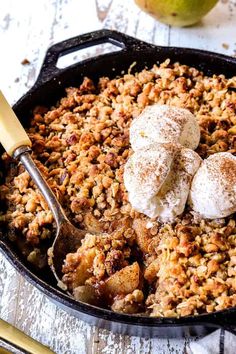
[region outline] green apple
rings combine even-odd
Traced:
[[[189,26],[197,22],[212,9],[218,0],[135,0],[136,4],[143,10],[153,16],[160,21],[170,25],[183,27],[184,26]]]

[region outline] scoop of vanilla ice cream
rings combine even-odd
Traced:
[[[236,157],[231,154],[226,152],[216,153],[205,159],[195,175],[193,179],[189,196],[189,203],[194,211],[198,212],[202,217],[212,219],[225,217],[235,212],[236,212]]]
[[[150,145],[140,150],[136,150],[127,162],[124,171],[124,183],[128,193],[128,197],[131,204],[134,209],[152,218],[157,217],[161,222],[169,221],[173,221],[176,216],[182,214],[186,203],[189,192],[191,180],[201,163],[201,159],[197,153],[190,149],[184,148],[178,144],[165,143]]]
[[[156,215],[161,222],[172,222],[177,216],[182,214],[184,210],[188,196],[192,179],[194,175],[198,169],[200,165],[202,160],[198,154],[194,151],[190,149],[186,148],[180,148],[173,161],[168,175],[160,190],[159,191],[152,201],[156,205],[155,212],[156,210]]]
[[[140,149],[153,143],[174,142],[182,145],[193,150],[197,148],[200,140],[200,129],[195,117],[191,112],[186,109],[171,106],[154,104],[156,105],[147,106],[139,116],[133,120],[130,129],[130,142],[133,149],[134,150]]]
[[[135,151],[133,155],[127,160],[124,170],[124,183],[128,193],[128,197],[131,204],[134,209],[150,217],[155,217],[157,214],[155,197],[161,188],[169,173],[172,162],[175,155],[179,148],[173,144],[169,143],[157,144],[150,145],[145,147],[140,150]]]

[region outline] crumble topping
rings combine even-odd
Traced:
[[[86,77],[79,87],[66,88],[66,97],[61,98],[54,107],[35,107],[28,132],[33,144],[33,158],[61,203],[71,221],[76,225],[87,229],[88,233],[81,247],[73,254],[68,255],[64,267],[64,279],[77,296],[84,289],[90,289],[90,298],[102,299],[101,304],[116,311],[131,313],[142,313],[153,316],[183,316],[224,309],[236,305],[236,239],[235,214],[227,218],[210,221],[201,220],[198,215],[187,208],[174,224],[162,224],[134,211],[129,203],[123,181],[124,164],[132,153],[129,142],[129,126],[148,104],[166,104],[188,109],[196,116],[201,132],[200,143],[196,151],[204,159],[216,152],[236,153],[236,77],[227,79],[222,75],[206,76],[196,69],[167,60],[160,65],[133,74],[129,73],[115,79],[101,78],[97,85]],[[2,159],[5,171],[5,178],[0,188],[1,210],[0,221],[8,230],[8,237],[18,245],[29,261],[41,267],[45,265],[47,248],[51,245],[55,232],[55,223],[46,203],[21,165],[3,153]]]

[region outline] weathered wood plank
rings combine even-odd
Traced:
[[[106,28],[114,29],[128,34],[136,37],[142,40],[155,43],[161,45],[168,45],[169,27],[162,24],[156,22],[152,17],[148,15],[143,12],[135,5],[133,0],[121,1],[123,0],[114,0],[112,4],[106,18],[104,19],[103,26]]]
[[[97,11],[97,15],[98,19],[102,22],[107,16],[107,15],[112,3],[112,0],[95,0]]]
[[[0,59],[1,69],[1,86],[10,102],[14,102],[18,98],[33,85],[46,49],[47,48],[50,34],[50,25],[53,20],[55,11],[52,0],[47,1],[47,15],[48,21],[44,21],[42,29],[42,15],[46,10],[46,2],[34,2],[23,0],[20,2],[16,1],[0,2],[0,14],[10,13],[11,19],[7,31],[1,32],[1,45],[4,50],[4,55],[2,54]],[[26,57],[31,63],[27,65],[20,64]]]
[[[18,304],[19,283],[20,281],[19,275],[17,273],[5,258],[0,253],[0,314],[3,319],[11,323],[15,323],[16,315],[16,311]]]
[[[171,45],[195,47],[232,54],[236,52],[236,41],[232,34],[235,32],[236,14],[236,0],[220,1],[216,8],[197,26],[185,29],[176,29],[159,23],[143,12],[135,5],[133,0],[88,0],[84,1],[72,0],[43,0],[39,2],[27,0],[0,1],[0,42],[3,49],[0,58],[0,68],[1,88],[12,103],[32,86],[36,78],[47,48],[52,44],[70,37],[104,27],[118,30],[146,41],[161,45]],[[20,276],[15,271],[9,263],[0,254],[0,316],[6,320],[16,325],[30,335],[53,348],[58,354],[111,353],[164,353],[183,353],[186,345],[185,340],[148,339],[116,335],[105,330],[95,328],[82,322],[60,309]],[[29,58],[31,64],[22,66],[21,61],[25,58]],[[79,56],[75,53],[74,60],[78,60]]]
[[[203,18],[201,22],[192,27],[186,28],[171,28],[170,33],[170,45],[204,49],[222,53],[229,55],[236,55],[236,49],[235,28],[236,20],[236,0],[221,0],[211,12]]]

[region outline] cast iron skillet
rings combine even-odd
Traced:
[[[150,67],[156,62],[161,62],[168,58],[175,61],[192,66],[204,71],[206,75],[223,74],[229,77],[236,74],[236,59],[222,55],[194,49],[155,46],[138,40],[118,32],[107,30],[102,30],[75,37],[52,46],[47,52],[40,73],[36,82],[29,92],[20,99],[13,107],[17,115],[26,127],[33,108],[39,104],[48,104],[53,103],[64,94],[64,88],[68,86],[79,85],[84,75],[96,80],[103,75],[114,77],[123,71],[127,72],[130,65],[136,61],[135,71],[146,67]],[[180,318],[153,318],[115,313],[108,310],[77,302],[58,289],[52,276],[49,271],[42,274],[34,269],[24,259],[13,243],[5,238],[3,229],[2,236],[0,243],[1,250],[11,263],[30,283],[34,285],[59,306],[79,318],[90,323],[119,333],[140,336],[177,337],[199,335],[205,335],[217,328],[222,327],[233,332],[236,324],[236,307],[214,313]],[[56,65],[59,57],[76,50],[108,42],[120,47],[120,51],[98,56],[73,65],[65,69],[58,69]]]

